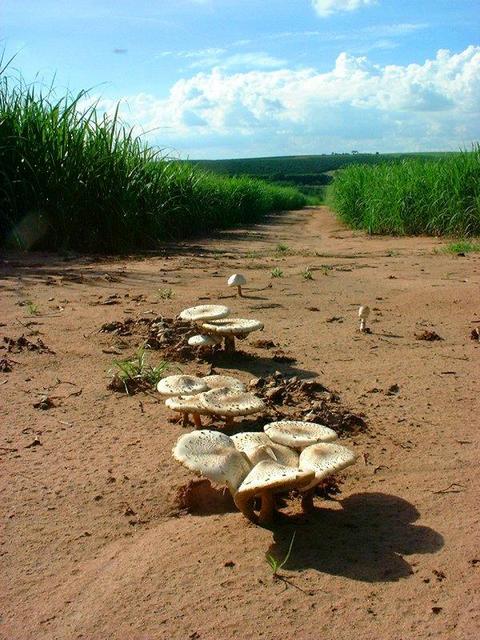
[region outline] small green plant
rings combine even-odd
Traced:
[[[283,272],[280,268],[276,267],[272,269],[271,274],[272,278],[279,278],[283,277]]]
[[[139,390],[144,390],[155,387],[171,365],[166,361],[162,361],[155,366],[149,364],[147,358],[146,350],[142,346],[135,356],[121,360],[114,360],[113,365],[109,372],[114,375],[110,386],[116,390],[124,390],[128,394],[132,394]]]
[[[451,243],[444,248],[445,252],[458,254],[460,253],[480,252],[480,243],[476,243],[464,240],[462,240],[455,242]]]
[[[173,299],[175,295],[175,294],[172,288],[165,288],[159,290],[159,296],[162,300],[166,300]]]
[[[39,313],[39,309],[38,305],[34,303],[30,300],[25,300],[25,305],[29,314],[32,315],[38,315]]]
[[[264,257],[265,254],[263,252],[255,250],[254,250],[246,253],[245,256],[246,259],[256,259]]]
[[[324,276],[328,276],[330,271],[334,270],[332,269],[334,268],[330,265],[321,265],[320,268],[321,271]]]
[[[283,255],[289,253],[290,249],[289,249],[288,245],[287,245],[283,243],[279,243],[276,247],[276,253],[283,254]]]
[[[306,280],[313,280],[313,274],[309,266],[302,271],[302,277]]]
[[[266,560],[272,571],[273,578],[278,578],[278,573],[285,565],[288,561],[290,557],[293,545],[295,539],[296,531],[295,531],[292,536],[287,553],[282,562],[276,558],[271,554],[266,554]]]

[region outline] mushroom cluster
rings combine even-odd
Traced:
[[[263,401],[252,393],[246,391],[245,385],[237,379],[230,376],[212,375],[201,378],[187,375],[174,375],[162,379],[157,386],[157,391],[166,398],[165,405],[174,411],[182,414],[184,427],[188,422],[190,413],[195,425],[199,430],[202,426],[201,416],[206,415],[223,417],[227,425],[232,424],[235,417],[240,416],[245,416],[261,412],[266,408]]]
[[[229,437],[223,433],[207,430],[194,431],[180,437],[173,450],[173,457],[192,471],[214,482],[227,485],[239,510],[250,520],[262,524],[270,522],[274,514],[276,494],[287,493],[294,489],[302,494],[302,507],[305,511],[313,507],[313,498],[316,486],[329,477],[355,462],[356,456],[349,448],[330,442],[336,438],[336,433],[327,427],[313,423],[290,421],[282,421],[266,425],[263,432],[245,432]]]
[[[201,332],[197,335],[192,336],[188,342],[191,346],[206,347],[213,347],[221,343],[224,338],[225,347],[225,351],[230,353],[235,351],[235,338],[243,339],[251,332],[263,329],[264,325],[260,321],[252,319],[236,318],[230,318],[230,308],[220,305],[201,305],[183,310],[180,314],[181,319],[190,321],[198,325]]]

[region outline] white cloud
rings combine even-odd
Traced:
[[[435,58],[420,64],[382,66],[371,64],[366,57],[340,54],[331,70],[322,74],[311,68],[297,70],[281,69],[234,72],[226,68],[216,68],[176,82],[165,99],[141,93],[123,99],[121,112],[125,120],[151,132],[148,138],[162,146],[172,146],[193,156],[220,155],[224,157],[295,153],[318,153],[358,148],[364,150],[402,150],[455,148],[480,138],[480,47],[470,46],[461,53],[439,50]],[[114,109],[114,100],[102,100],[100,106],[109,112]]]
[[[353,11],[368,5],[374,4],[377,0],[312,0],[313,7],[320,17],[326,17],[336,12],[347,11]]]
[[[189,68],[194,69],[202,69],[215,67],[225,69],[243,68],[256,69],[271,69],[280,67],[286,64],[285,60],[280,59],[263,52],[255,52],[227,55],[227,49],[223,48],[206,48],[197,50],[164,51],[157,54],[156,58],[173,57],[189,60]]]

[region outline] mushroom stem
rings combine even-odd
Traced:
[[[233,425],[234,421],[234,420],[233,416],[226,416],[225,419],[225,424],[226,426],[230,426]]]
[[[366,327],[366,320],[362,318],[360,321],[360,331],[363,332],[365,331]]]
[[[233,335],[226,335],[225,338],[225,352],[228,353],[234,353],[235,351],[235,339]]]
[[[186,412],[185,411],[182,415],[182,427],[187,427],[189,422],[189,414]]]
[[[308,490],[302,494],[301,504],[303,512],[308,513],[313,511],[314,507],[313,499],[315,491],[315,487]]]
[[[274,509],[274,494],[270,491],[265,491],[260,494],[261,500],[261,506],[259,516],[259,524],[268,524],[272,520]]]
[[[238,296],[243,297],[242,288],[241,290],[241,285],[239,285],[237,286]]]
[[[200,429],[202,428],[202,424],[200,415],[197,413],[193,413],[192,415],[194,423],[196,428]]]

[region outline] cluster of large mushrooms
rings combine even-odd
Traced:
[[[200,305],[183,310],[180,314],[180,318],[193,322],[199,327],[200,333],[189,338],[188,344],[192,346],[205,347],[213,347],[220,344],[224,338],[225,351],[229,353],[235,352],[235,338],[244,339],[249,333],[259,330],[263,330],[264,326],[260,321],[252,319],[236,318],[229,317],[231,311],[228,307],[221,305]]]
[[[310,422],[280,421],[265,425],[262,432],[241,432],[231,437],[222,432],[203,429],[201,415],[222,417],[229,426],[236,416],[246,416],[264,411],[266,405],[255,394],[247,391],[244,384],[231,376],[211,375],[203,377],[175,375],[162,379],[156,388],[166,399],[166,405],[174,411],[182,414],[184,427],[192,415],[196,430],[181,436],[173,449],[174,458],[196,474],[228,487],[238,508],[249,520],[263,524],[270,522],[275,512],[275,495],[296,490],[302,495],[302,508],[306,511],[312,508],[315,488],[327,478],[355,462],[356,456],[350,449],[333,442],[337,437],[336,432],[325,426]],[[213,348],[225,340],[225,352],[235,352],[235,338],[244,338],[253,331],[263,329],[263,323],[253,319],[231,318],[229,308],[221,305],[200,305],[183,310],[179,317],[199,326],[199,333],[189,338],[188,344],[202,348]],[[235,273],[228,281],[228,285],[237,287],[238,295],[242,296],[241,286],[245,284],[245,277]],[[365,330],[369,307],[360,307],[361,331]]]
[[[338,436],[332,429],[315,423],[292,421],[280,421],[267,424],[262,432],[242,432],[231,437],[221,432],[209,430],[199,430],[180,436],[173,450],[174,458],[196,474],[207,478],[215,483],[226,485],[230,491],[237,507],[252,522],[266,524],[271,521],[275,511],[275,495],[296,490],[302,495],[302,507],[306,512],[312,508],[315,489],[322,481],[355,462],[356,456],[349,448],[332,442]]]
[[[232,376],[210,375],[202,378],[188,375],[173,375],[160,380],[157,386],[157,391],[166,398],[166,406],[174,411],[182,414],[184,427],[188,422],[190,413],[196,428],[202,428],[201,415],[223,417],[227,425],[231,425],[236,416],[246,416],[262,412],[265,408],[263,401],[251,392],[247,392],[244,384]]]

